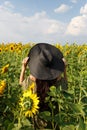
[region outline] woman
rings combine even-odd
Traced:
[[[61,51],[55,47],[49,44],[45,43],[39,43],[37,44],[31,48],[30,53],[29,51],[28,57],[24,58],[22,62],[22,68],[20,76],[19,84],[25,88],[23,89],[27,89],[32,80],[33,81],[37,84],[36,85],[34,92],[37,92],[37,94],[40,98],[42,105],[42,107],[40,104],[40,108],[42,109],[44,105],[44,101],[50,86],[55,85],[57,88],[61,83],[61,85],[63,89],[67,89],[67,85],[66,68],[66,62]],[[30,71],[30,75],[26,78],[24,78],[26,67],[28,64]],[[62,73],[64,74],[64,78],[61,77]]]
[[[28,57],[24,58],[22,62],[22,68],[20,76],[20,78],[19,82],[22,87],[23,85],[23,88],[24,90],[28,88],[30,83],[33,81],[36,85],[35,86],[34,93],[37,93],[37,95],[40,99],[40,103],[39,105],[40,109],[38,110],[43,111],[49,109],[47,104],[44,102],[50,87],[51,86],[53,85],[57,87],[61,85],[62,89],[67,89],[67,85],[66,68],[66,62],[61,51],[52,45],[45,43],[39,43],[37,44],[31,48],[30,53],[29,51]],[[23,77],[25,76],[25,72],[27,65],[29,66],[30,74],[27,78]],[[64,74],[64,77],[62,78],[61,74]]]

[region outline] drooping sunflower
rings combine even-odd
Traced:
[[[5,65],[1,70],[1,72],[2,74],[7,72],[8,70],[9,64]]]
[[[6,53],[9,49],[7,46],[6,46],[4,49]]]
[[[38,104],[39,106],[39,97],[38,99],[37,94],[33,93],[32,94],[32,90],[31,92],[29,89],[25,91],[24,92],[21,98],[20,99],[20,103],[21,109],[23,113],[26,117],[28,116],[29,117],[33,117],[34,114],[35,116],[39,108]]]

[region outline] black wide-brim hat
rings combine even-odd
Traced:
[[[64,70],[65,66],[63,60],[62,61],[63,56],[62,52],[59,49],[52,45],[47,43],[39,43],[35,45],[31,48],[31,49],[28,55],[29,59],[28,65],[30,70],[30,74],[32,74],[35,78],[43,80],[49,80],[56,79]]]

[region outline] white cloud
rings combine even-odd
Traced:
[[[86,14],[87,16],[87,4],[86,2],[85,6],[81,7],[80,12],[80,14]]]
[[[68,34],[75,35],[75,36],[82,35],[87,35],[87,30],[86,32],[87,26],[87,16],[83,15],[84,16],[78,16],[72,19],[68,26],[67,31]]]
[[[68,11],[68,9],[69,11],[71,7],[65,4],[62,4],[62,5],[55,9],[54,12],[59,13],[64,13]]]
[[[4,7],[5,6],[9,8],[14,8],[14,7],[9,1],[5,1],[4,3]]]
[[[1,40],[0,42],[5,41],[5,42],[16,41],[14,42],[18,41],[22,41],[26,42],[27,41],[31,41],[35,39],[35,41],[40,40],[42,41],[47,40],[48,42],[49,38],[51,40],[53,40],[56,35],[61,35],[61,33],[64,33],[65,24],[59,21],[53,19],[49,19],[47,16],[45,11],[39,12],[41,13],[36,13],[31,17],[24,17],[22,14],[18,13],[14,13],[6,8],[3,7],[5,6],[0,6],[1,7],[0,10],[0,28],[2,31],[0,33],[0,40]],[[10,3],[9,4],[10,6]]]
[[[50,23],[50,25],[48,29],[47,29],[45,33],[50,34],[51,34],[60,33],[58,34],[64,33],[64,27],[65,25],[63,23],[55,21],[56,20],[51,20],[47,23]]]
[[[77,3],[79,1],[77,0],[71,0],[72,3]]]
[[[53,19],[49,18],[46,13],[45,11],[35,13],[34,15],[30,17],[26,17],[24,16],[20,13],[14,13],[13,8],[13,7],[15,8],[11,3],[7,2],[2,5],[0,5],[0,38],[0,42],[23,42],[23,43],[32,41],[33,42],[52,42],[50,43],[57,42],[63,42],[68,39],[68,41],[73,40],[72,36],[81,34],[86,35],[87,30],[86,32],[87,24],[86,26],[87,20],[86,13],[81,13],[81,16],[78,16],[72,19],[67,28],[67,24],[60,21]],[[69,35],[65,35],[66,29],[68,33],[66,34],[71,34],[71,36]],[[80,11],[83,12],[85,12],[84,11]],[[85,10],[85,8],[83,9]]]
[[[12,11],[12,9],[16,8],[8,1],[6,1],[1,5],[0,6],[0,11]]]
[[[82,35],[87,36],[87,4],[85,5],[83,5],[85,6],[81,8],[80,12],[82,15],[74,17],[75,18],[72,18],[67,28],[66,33],[71,35],[78,36],[80,35],[81,37],[81,35],[84,36]]]

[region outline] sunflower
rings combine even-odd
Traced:
[[[10,50],[12,53],[15,49],[15,46],[16,45],[12,44],[10,46]]]
[[[0,54],[2,52],[2,48],[0,48]]]
[[[20,54],[22,52],[22,48],[18,46],[16,49],[16,52]]]
[[[59,44],[56,44],[56,48],[60,49],[62,51],[63,50],[63,46]]]
[[[32,90],[32,93],[35,93],[36,91],[35,82],[31,82],[28,88],[31,92]]]
[[[3,79],[0,83],[0,95],[2,95],[6,86],[6,81],[4,80]]]
[[[67,50],[64,55],[66,56],[70,54],[71,50]]]
[[[4,51],[5,50],[6,53],[8,51],[8,47],[5,47]]]
[[[5,65],[1,70],[1,72],[2,74],[7,72],[8,70],[9,64]]]
[[[24,91],[24,92],[21,98],[20,99],[20,103],[21,109],[23,113],[26,117],[29,116],[29,117],[33,117],[33,114],[34,116],[37,112],[39,108],[38,103],[39,105],[39,99],[35,93],[33,94],[31,90],[27,89],[29,90]]]

